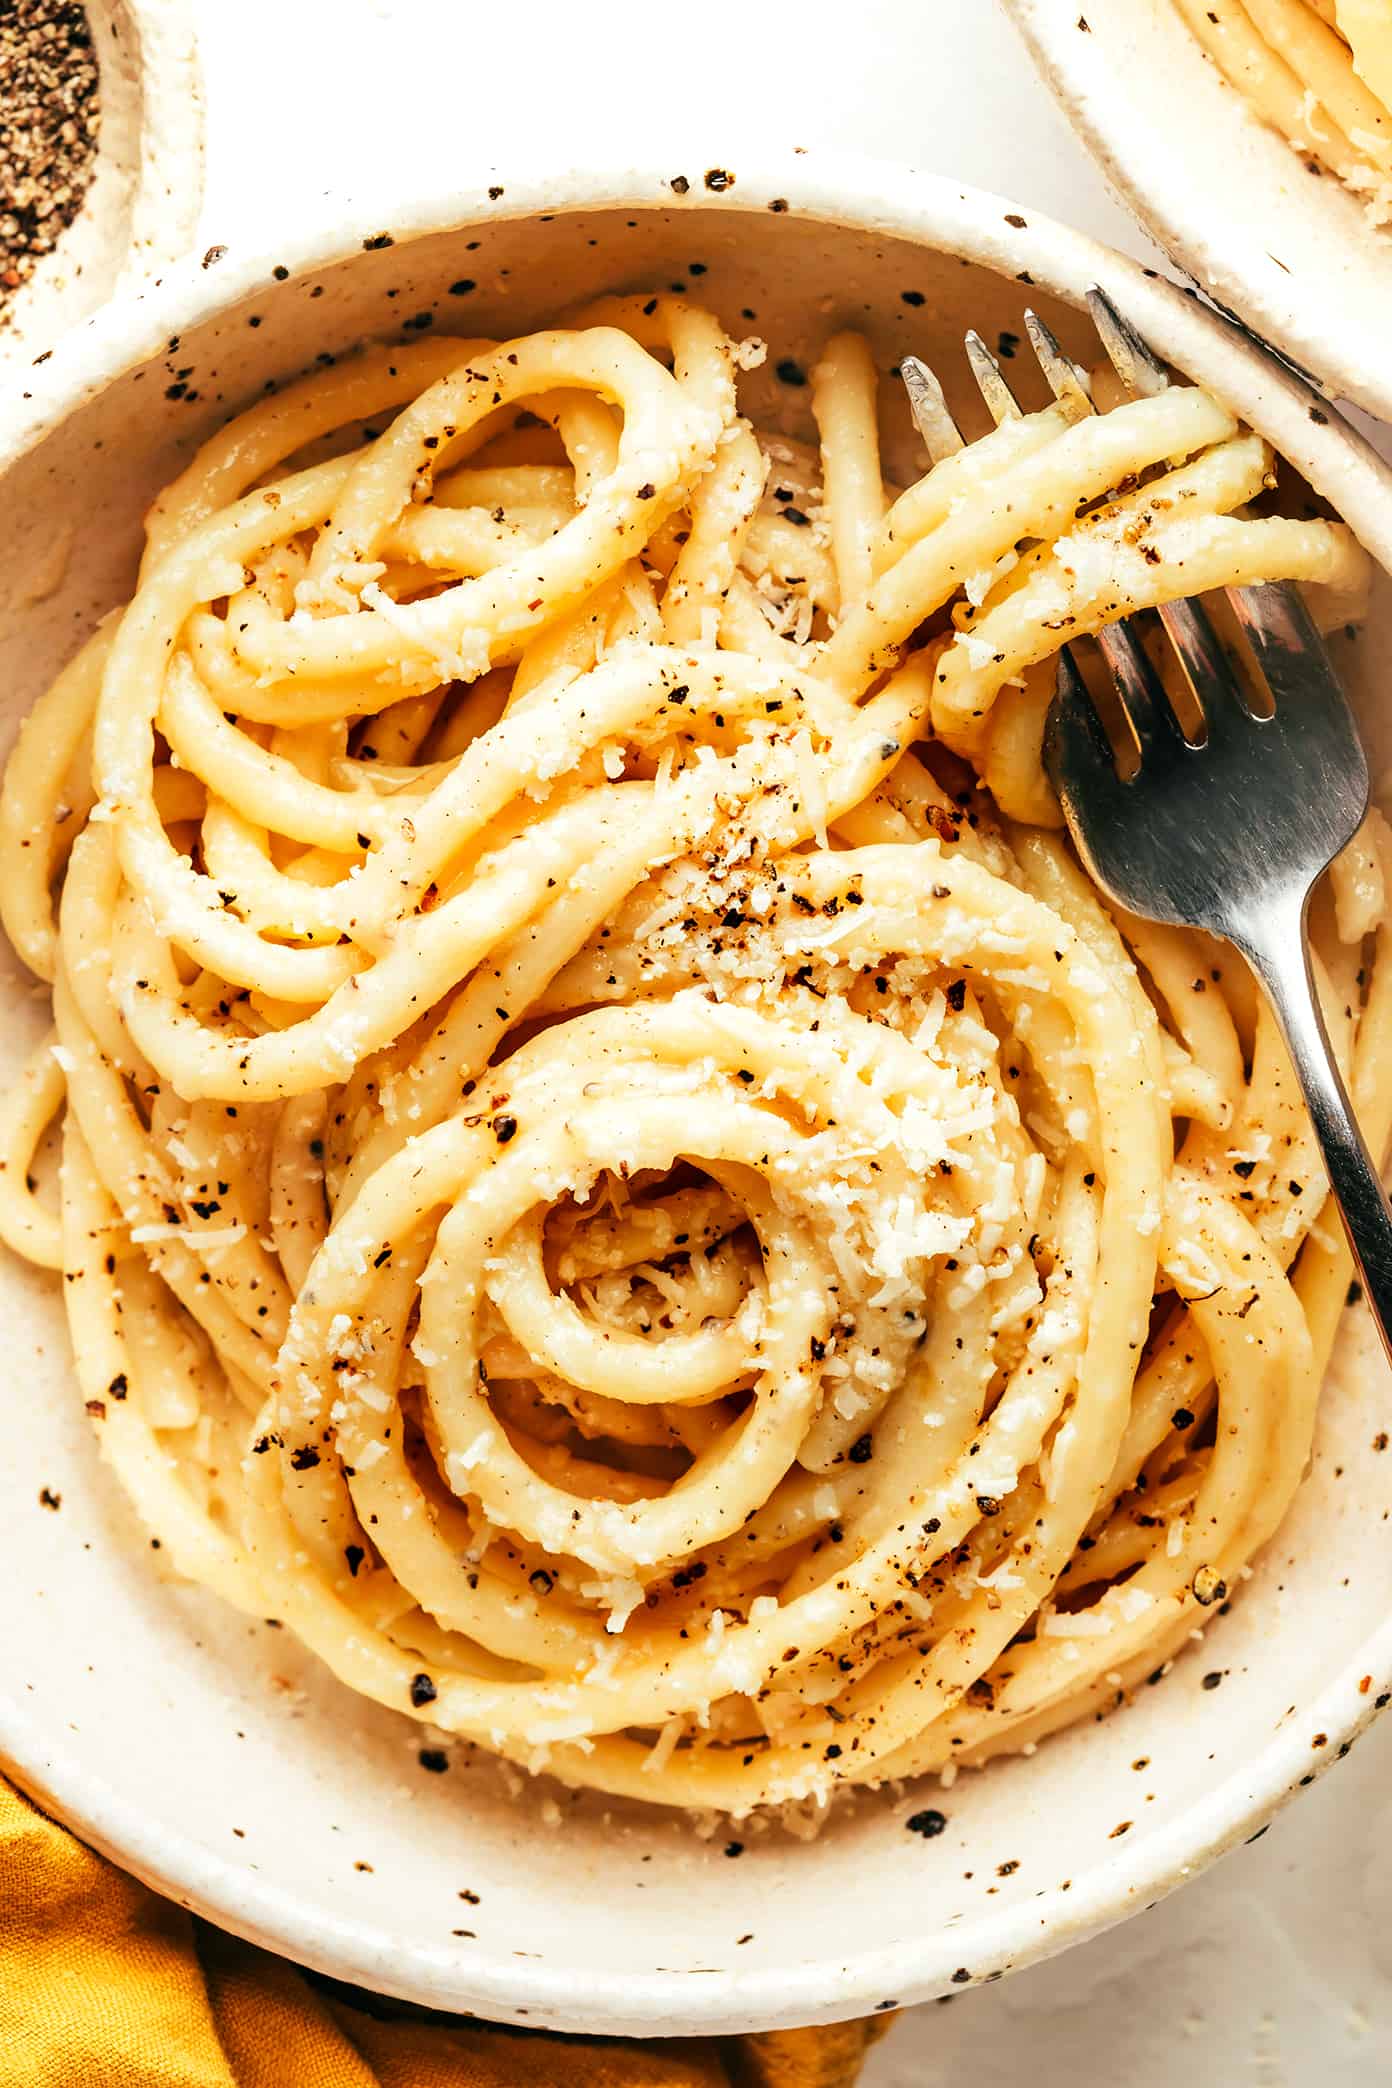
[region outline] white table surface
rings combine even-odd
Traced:
[[[718,0],[679,9],[621,0],[531,0],[531,5],[476,8],[433,0],[194,0],[208,99],[208,165],[201,241],[253,246],[313,224],[355,197],[380,214],[395,196],[475,182],[494,164],[583,165],[596,138],[635,161],[697,145],[713,160],[747,145],[867,151],[968,180],[1045,209],[1148,260],[1156,256],[1070,135],[992,0]],[[970,2078],[974,2088],[1069,2088],[1099,2080],[1140,2088],[1224,2082],[1245,2088],[1347,2088],[1392,2077],[1392,1721],[1265,1835],[1147,1915],[1054,1963],[902,2018],[870,2064],[865,2088],[929,2088]]]

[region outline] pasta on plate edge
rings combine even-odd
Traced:
[[[1173,0],[1196,39],[1232,87],[1246,98],[1255,113],[1303,156],[1331,170],[1363,202],[1369,223],[1380,227],[1392,220],[1392,17],[1382,0],[1203,0]]]

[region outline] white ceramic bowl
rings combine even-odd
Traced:
[[[1261,120],[1206,56],[1169,0],[1004,0],[1068,119],[1090,147],[1108,181],[1175,261],[1214,299],[1259,331],[1330,391],[1392,421],[1392,359],[1388,346],[1392,293],[1392,230],[1372,228],[1359,201],[1331,172],[1310,169],[1302,156]]]
[[[189,0],[86,0],[100,76],[101,123],[92,180],[80,211],[9,303],[0,333],[0,375],[27,364],[72,326],[99,308],[115,291],[137,287],[186,250],[198,218],[203,188],[203,100]]]
[[[105,1474],[73,1389],[57,1285],[0,1261],[0,1306],[8,1332],[0,1490],[4,1607],[0,1748],[23,1783],[105,1851],[215,1921],[333,1974],[439,2006],[585,2031],[726,2030],[837,2019],[994,1978],[1141,1908],[1245,1835],[1353,1741],[1392,1682],[1392,1459],[1372,1447],[1392,1419],[1390,1383],[1363,1347],[1333,1375],[1314,1470],[1287,1526],[1228,1615],[1163,1684],[1114,1717],[953,1785],[867,1797],[811,1844],[752,1834],[739,1857],[686,1822],[505,1782],[487,1762],[422,1774],[418,1727],[344,1693],[287,1640],[167,1581]],[[0,456],[0,569],[11,600],[0,618],[6,734],[84,629],[130,585],[143,507],[200,438],[271,379],[430,310],[440,325],[526,329],[600,287],[683,282],[790,353],[805,354],[835,321],[865,324],[886,360],[918,348],[965,394],[958,343],[968,322],[994,340],[1033,301],[1079,352],[1090,339],[1076,304],[1100,280],[1160,347],[1266,431],[1392,565],[1392,478],[1305,389],[1178,291],[1028,210],[873,164],[796,158],[768,169],[726,162],[734,182],[716,193],[700,163],[501,186],[342,230],[324,244],[197,268],[78,332],[40,372]],[[44,1021],[43,997],[16,979],[5,996],[0,1079]],[[1392,619],[1392,587],[1384,587],[1372,635],[1349,650],[1354,677]],[[936,1839],[905,1828],[930,1803],[948,1816]]]

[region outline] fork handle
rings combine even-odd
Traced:
[[[1375,1164],[1361,1133],[1331,1047],[1314,984],[1305,929],[1308,893],[1293,904],[1277,901],[1239,940],[1266,991],[1303,1092],[1366,1297],[1387,1354],[1392,1360],[1392,1213]]]

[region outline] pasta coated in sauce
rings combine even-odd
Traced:
[[[14,947],[53,991],[55,1033],[3,1106],[0,1234],[64,1282],[81,1392],[115,1472],[175,1570],[290,1628],[351,1688],[529,1767],[618,1794],[740,1813],[1011,1751],[1114,1701],[1183,1645],[1277,1525],[1307,1459],[1318,1384],[1350,1276],[1311,1134],[1271,1019],[1230,951],[1107,910],[1066,845],[1039,753],[1057,646],[1122,614],[1227,583],[1293,577],[1342,617],[1366,580],[1366,558],[1340,524],[1259,513],[1273,459],[1224,407],[1186,384],[1078,421],[1060,404],[1005,424],[901,490],[883,483],[875,361],[858,335],[833,337],[811,373],[815,442],[761,434],[738,411],[737,376],[760,353],[684,298],[628,298],[508,343],[437,339],[368,350],[267,397],[214,437],[154,507],[140,583],[37,705],[5,774],[0,902]],[[1376,815],[1337,867],[1314,927],[1325,1007],[1371,1142],[1389,1133],[1386,835]],[[55,1119],[62,1153],[57,1207],[28,1178]]]

